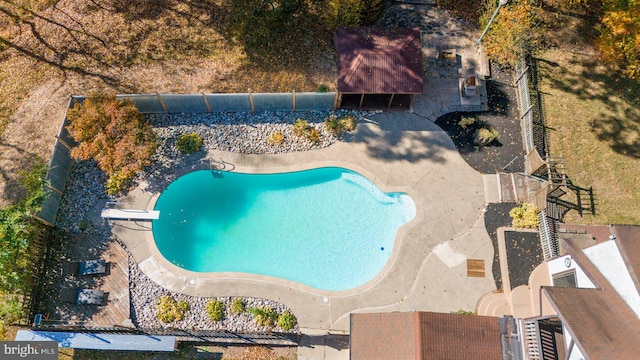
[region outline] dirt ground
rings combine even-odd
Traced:
[[[316,91],[321,83],[333,90],[337,69],[331,37],[324,34],[316,37],[318,24],[303,24],[306,32],[284,34],[271,53],[260,53],[248,44],[234,39],[232,16],[242,10],[218,0],[191,1],[103,0],[34,0],[19,6],[11,2],[0,3],[0,91],[0,207],[18,198],[17,173],[36,157],[48,161],[70,94],[85,94],[100,90],[119,93],[164,93]]]

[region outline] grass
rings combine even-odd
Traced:
[[[586,215],[581,219],[573,210],[567,215],[566,222],[602,224],[640,224],[640,212],[637,206],[640,201],[640,182],[637,177],[640,172],[640,83],[620,79],[593,60],[593,54],[568,50],[563,47],[539,53],[540,89],[543,93],[543,102],[551,155],[563,157],[568,173],[573,182],[582,187],[593,186],[596,203],[596,216]]]
[[[299,29],[281,34],[271,34],[269,29],[273,24],[257,22],[248,27],[257,34],[263,32],[279,38],[270,39],[271,47],[255,47],[238,35],[234,20],[243,9],[220,0],[207,0],[200,2],[173,2],[169,1],[99,2],[85,0],[69,3],[60,3],[47,0],[25,2],[22,10],[10,2],[0,5],[0,63],[0,125],[7,121],[25,95],[36,88],[39,81],[46,77],[61,82],[73,83],[74,93],[84,93],[103,87],[120,92],[238,92],[315,91],[322,84],[333,84],[336,72],[331,34],[310,16],[303,19]],[[17,14],[20,21],[14,21],[7,13]]]

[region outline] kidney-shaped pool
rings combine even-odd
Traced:
[[[398,228],[415,217],[416,209],[413,200],[405,193],[384,193],[374,184],[358,173],[343,168],[329,167],[288,173],[258,174],[203,170],[190,173],[175,180],[161,193],[154,208],[160,211],[160,218],[153,221],[153,234],[158,249],[167,260],[180,267],[195,272],[234,272],[266,275],[286,279],[324,290],[346,290],[360,286],[371,280],[383,269],[391,254]]]

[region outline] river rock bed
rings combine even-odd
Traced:
[[[175,293],[163,288],[155,283],[142,273],[134,260],[130,257],[129,261],[131,305],[132,311],[131,315],[134,324],[143,329],[179,329],[201,331],[225,331],[241,333],[263,333],[272,331],[285,332],[283,329],[273,326],[268,327],[257,324],[253,317],[248,311],[235,315],[230,310],[234,297],[226,297],[204,298]],[[184,317],[180,322],[163,323],[158,320],[156,306],[160,297],[167,295],[178,301],[186,301],[190,306],[190,310],[186,312]],[[252,307],[263,308],[270,307],[279,314],[289,310],[286,306],[274,301],[259,298],[243,297],[246,310]],[[225,304],[225,319],[215,322],[210,320],[206,312],[206,304],[212,300],[219,300]],[[298,325],[287,332],[293,333],[298,332]]]
[[[353,115],[358,122],[371,113],[340,110],[335,112],[321,111],[297,112],[231,113],[213,114],[147,114],[147,119],[152,125],[158,140],[158,148],[152,164],[134,180],[137,184],[143,181],[154,186],[156,190],[162,189],[183,172],[184,167],[193,168],[194,162],[201,162],[206,154],[203,150],[190,156],[181,155],[175,144],[180,134],[197,133],[202,136],[205,150],[216,150],[254,154],[270,154],[317,149],[331,145],[341,139],[326,130],[323,123],[331,114],[339,117]],[[142,273],[130,255],[129,261],[131,305],[131,317],[136,326],[147,329],[172,328],[176,329],[223,331],[251,333],[283,330],[278,328],[259,326],[249,312],[233,316],[229,309],[234,298],[226,297],[214,298],[226,304],[226,319],[213,323],[208,317],[205,310],[206,304],[213,298],[200,298],[172,292],[159,286]],[[90,216],[101,199],[116,200],[106,194],[105,187],[107,175],[98,168],[96,161],[78,161],[71,167],[55,224],[61,229],[76,233],[82,232],[104,237],[112,236],[108,228],[91,222]],[[165,324],[158,320],[156,306],[159,298],[167,294],[177,301],[186,300],[191,308],[182,321]],[[320,133],[320,142],[314,143],[293,134],[293,123],[297,118],[305,120]],[[270,307],[280,314],[288,310],[284,305],[269,300],[256,298],[243,298],[247,307]],[[274,131],[280,131],[285,137],[279,146],[269,144],[268,139]],[[299,331],[297,326],[289,332]]]

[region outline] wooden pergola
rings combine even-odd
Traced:
[[[409,109],[416,94],[421,94],[423,90],[423,82],[421,37],[419,29],[401,28],[394,29],[377,27],[352,27],[350,28],[339,28],[335,36],[335,40],[338,56],[338,100],[337,107],[342,108],[369,109],[395,109],[402,110]]]

